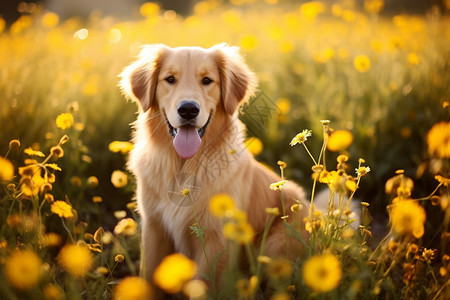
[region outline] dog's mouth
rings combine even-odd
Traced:
[[[173,144],[176,151],[179,156],[184,159],[189,159],[193,157],[198,151],[201,145],[201,141],[205,133],[206,129],[209,124],[211,118],[211,114],[204,126],[199,129],[189,122],[188,123],[177,128],[172,125],[166,115],[166,121],[168,125],[169,129],[169,133],[174,137]]]

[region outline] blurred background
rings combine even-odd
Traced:
[[[450,0],[397,0],[283,1],[279,0],[177,1],[146,2],[137,0],[56,0],[24,2],[9,0],[0,2],[0,153],[6,152],[10,139],[19,139],[24,146],[47,151],[64,133],[70,137],[70,142],[64,146],[66,156],[60,163],[63,171],[59,173],[55,194],[61,198],[68,195],[83,220],[95,229],[100,225],[112,227],[115,221],[109,212],[124,209],[133,198],[133,180],[124,188],[118,189],[111,184],[111,172],[125,168],[126,155],[110,152],[107,148],[112,141],[130,141],[131,125],[136,116],[137,106],[125,100],[117,87],[119,72],[137,56],[142,45],[152,43],[163,43],[171,46],[194,45],[208,47],[223,42],[239,46],[249,65],[257,73],[260,83],[259,88],[276,108],[275,113],[267,116],[267,128],[262,132],[249,131],[263,144],[254,143],[250,145],[258,159],[276,170],[278,159],[287,162],[287,177],[301,183],[309,192],[311,185],[311,161],[301,147],[290,147],[289,143],[294,135],[306,128],[313,130],[313,135],[306,144],[317,157],[322,144],[322,127],[320,120],[329,119],[331,128],[349,133],[351,137],[337,143],[328,156],[329,168],[334,169],[337,155],[344,152],[350,156],[349,164],[356,168],[359,158],[364,158],[372,170],[363,180],[356,197],[371,204],[371,212],[382,222],[386,221],[386,206],[391,199],[384,191],[384,184],[399,168],[416,181],[413,197],[422,197],[429,194],[436,185],[434,178],[437,162],[428,154],[426,136],[435,123],[449,120],[450,83]],[[73,113],[75,124],[64,131],[55,124],[56,116],[66,112]],[[91,189],[86,182],[91,175],[99,178],[99,186]],[[9,157],[18,165],[22,165],[24,157],[21,153]],[[92,203],[92,196],[101,196],[104,200],[100,205]],[[428,227],[433,228],[433,218],[429,216]],[[439,209],[430,207],[430,216]]]
[[[47,0],[43,1],[26,1],[26,3],[35,3],[40,4],[64,18],[75,16],[87,17],[94,10],[101,10],[104,14],[113,15],[117,17],[129,18],[134,16],[137,9],[146,0],[81,0],[77,1],[73,0]],[[389,0],[384,3],[384,7],[382,14],[416,13],[420,14],[424,13],[433,6],[445,7],[442,0]],[[201,0],[162,0],[157,3],[164,9],[173,10],[180,14],[185,15],[192,13],[194,6]],[[0,13],[9,23],[15,20],[21,15],[18,10],[19,4],[25,2],[18,0],[3,1],[0,5]],[[235,1],[225,0],[215,2],[237,4],[253,3],[258,1],[251,1],[239,0]],[[300,3],[309,1],[285,0],[278,1],[269,1],[267,2],[280,3]],[[345,1],[352,2],[360,8],[364,5],[364,0]],[[332,4],[339,1],[331,0],[324,0],[323,3]]]

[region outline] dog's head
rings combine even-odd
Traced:
[[[240,102],[246,100],[253,94],[256,84],[255,76],[244,62],[238,52],[238,48],[221,44],[208,49],[196,47],[186,47],[172,48],[162,45],[152,45],[144,47],[137,61],[125,69],[121,75],[121,87],[127,97],[134,99],[139,105],[143,113],[151,111],[161,114],[166,119],[169,132],[173,137],[173,144],[178,155],[185,160],[192,157],[198,152],[204,135],[212,118],[221,113],[231,115],[235,113]]]

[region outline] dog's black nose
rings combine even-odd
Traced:
[[[179,105],[177,109],[178,114],[184,119],[189,120],[193,119],[194,118],[198,115],[200,111],[200,107],[196,102],[190,101],[182,101]]]

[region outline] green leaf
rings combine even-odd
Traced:
[[[302,243],[303,246],[306,247],[308,246],[304,239],[303,238],[295,229],[292,225],[286,222],[283,222],[285,227],[289,230],[288,234],[295,239]]]

